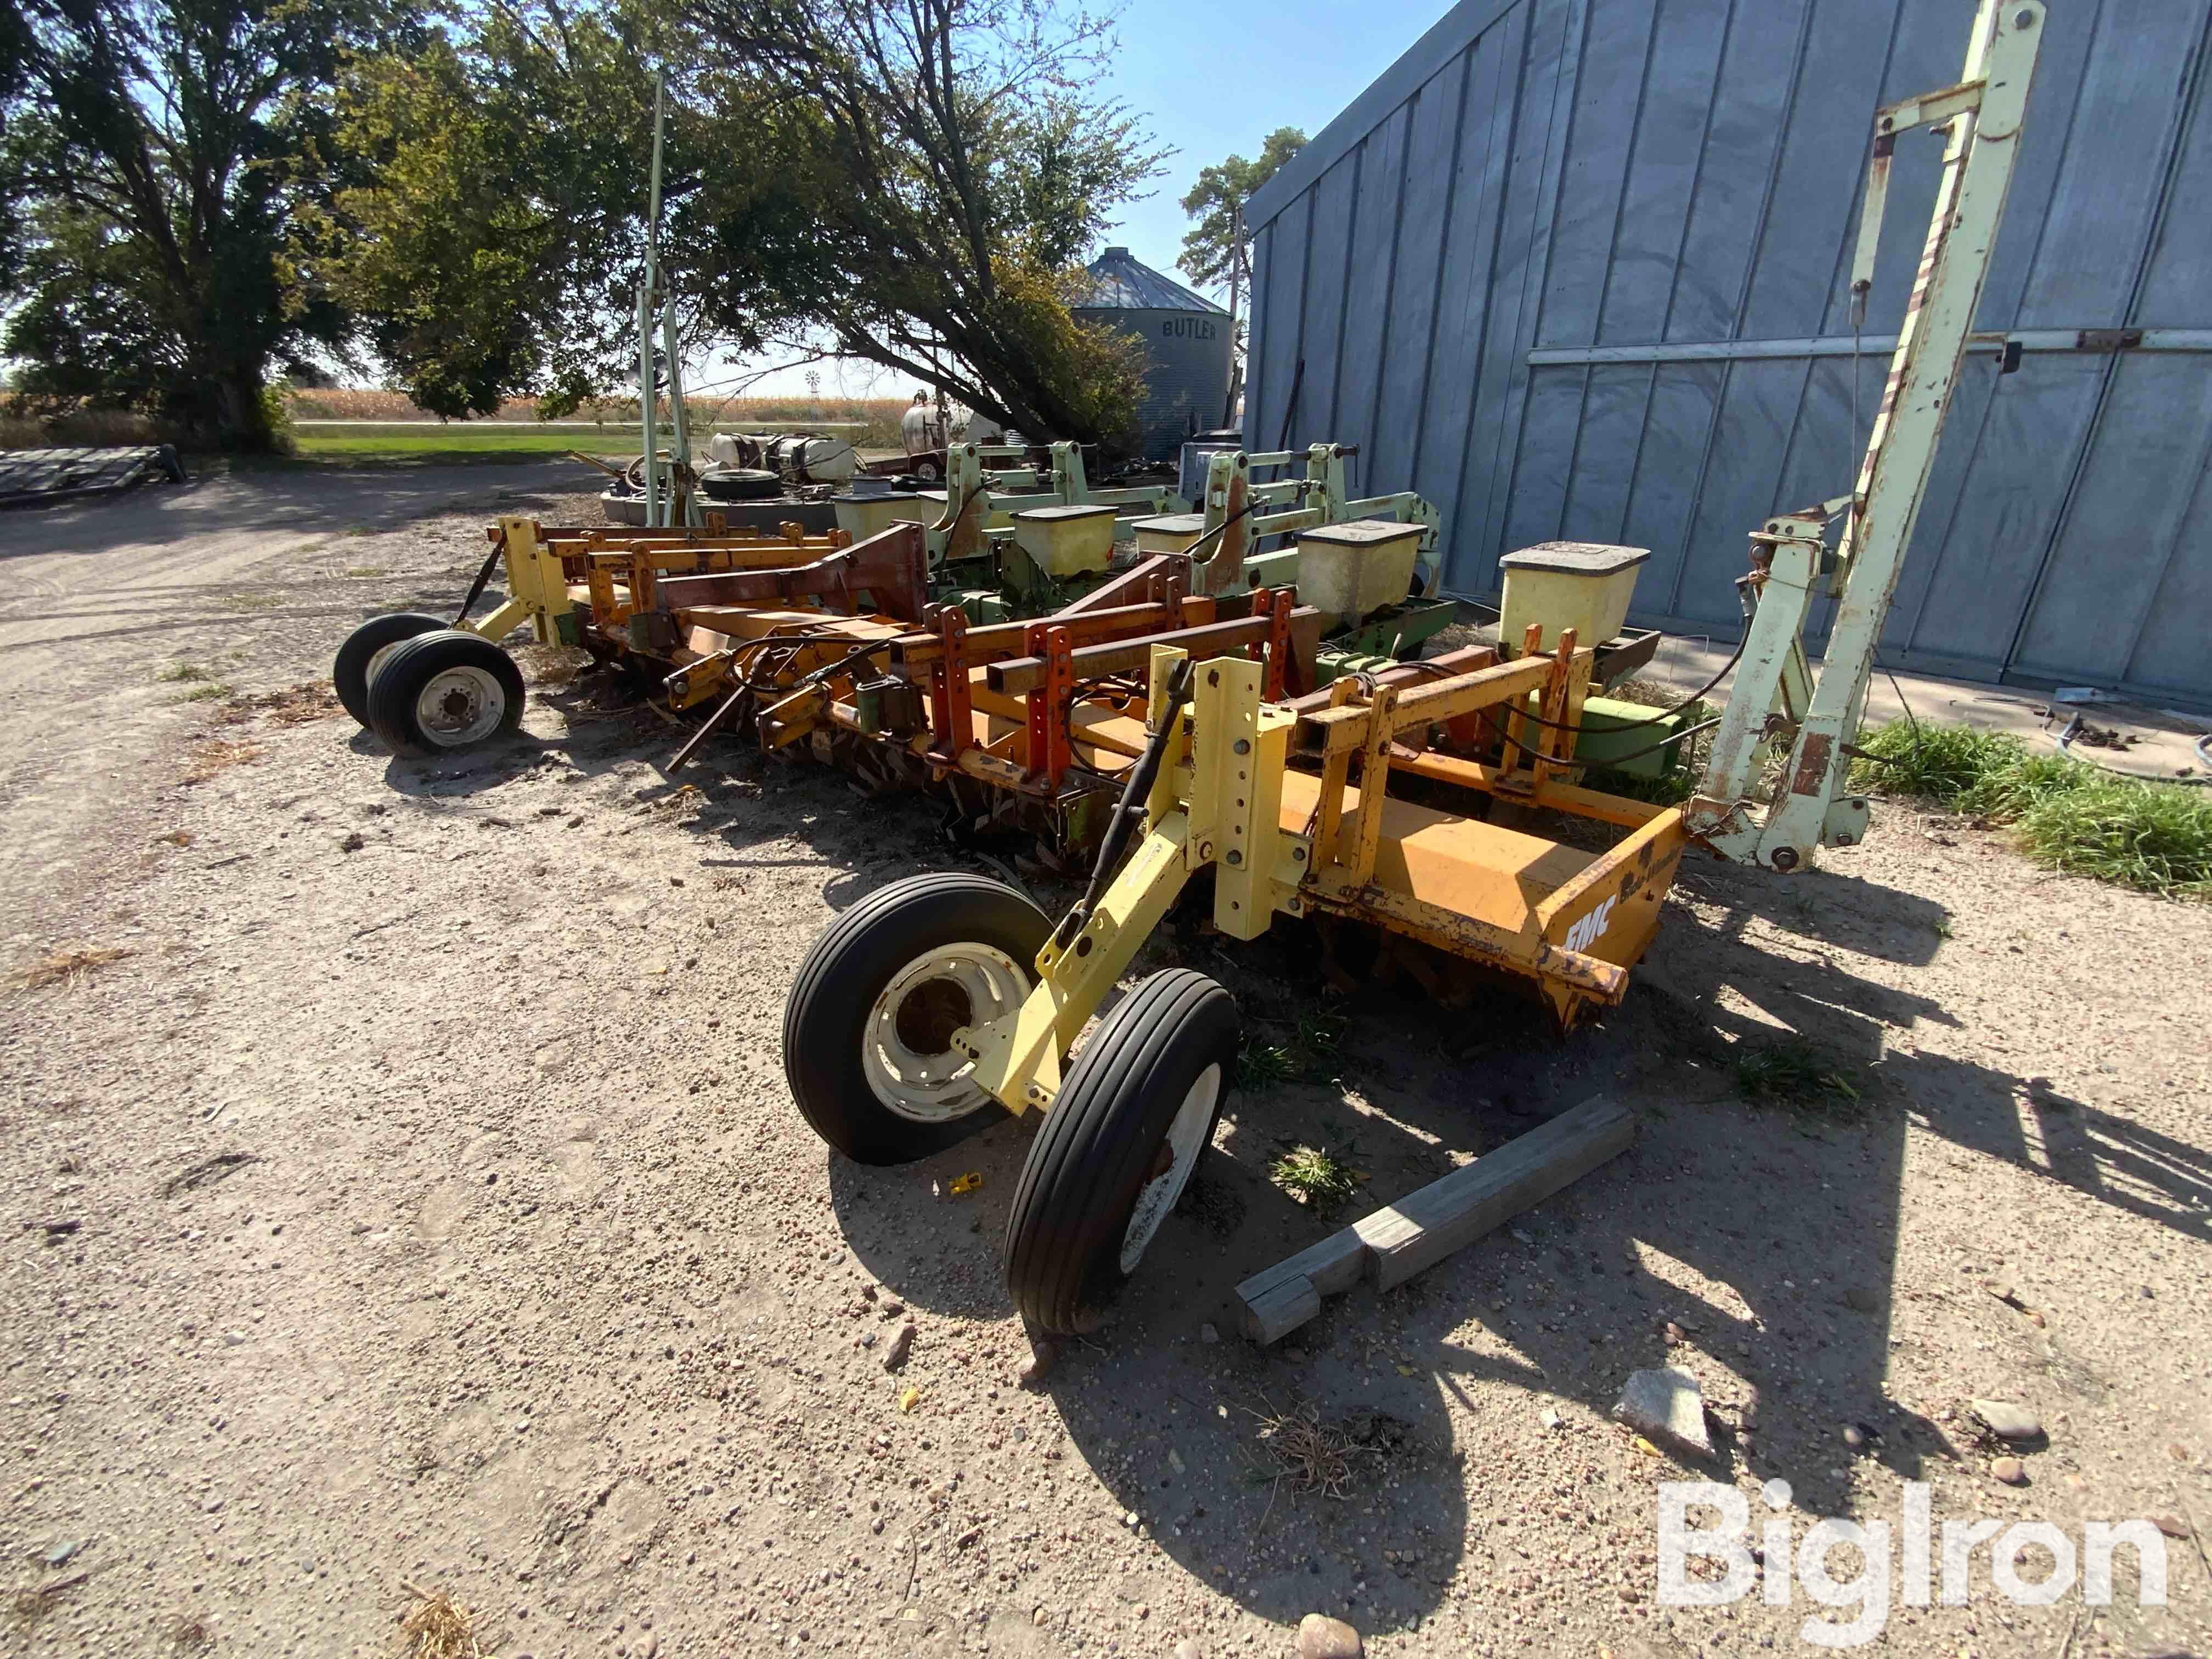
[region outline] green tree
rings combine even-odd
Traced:
[[[17,398],[58,408],[81,404],[140,409],[171,422],[186,436],[243,448],[266,447],[274,438],[265,389],[271,374],[343,344],[346,321],[287,249],[299,210],[327,192],[335,178],[325,94],[343,50],[375,38],[391,21],[374,0],[15,0],[11,27],[0,29],[0,271],[20,301],[0,337],[0,349],[27,361],[17,380]]]
[[[1178,265],[1200,289],[1227,285],[1232,270],[1233,246],[1237,210],[1307,143],[1306,136],[1299,128],[1282,127],[1267,136],[1255,161],[1233,154],[1223,162],[1201,168],[1191,190],[1180,199],[1184,212],[1199,222],[1185,234]]]
[[[1071,315],[1088,292],[1080,259],[1160,161],[1138,119],[1092,89],[1115,45],[1107,20],[1048,0],[678,0],[704,61],[732,67],[702,79],[698,94],[727,121],[758,120],[781,148],[781,175],[799,192],[781,204],[750,200],[724,252],[753,281],[710,296],[711,314],[724,326],[750,320],[769,333],[816,341],[915,377],[1031,434],[1118,443],[1133,432],[1145,359],[1139,343]],[[702,216],[714,219],[719,174],[702,181]]]
[[[304,225],[301,243],[321,249],[331,289],[393,379],[422,408],[451,418],[492,413],[507,397],[538,395],[546,415],[562,413],[635,373],[635,293],[644,249],[653,106],[653,71],[639,20],[611,9],[570,12],[549,3],[476,13],[408,52],[363,55],[348,64],[337,98],[340,143],[370,164],[367,175]],[[681,195],[699,123],[680,107],[672,123],[668,169]]]
[[[622,384],[635,370],[635,296],[644,250],[653,66],[667,65],[669,109],[660,265],[684,317],[687,359],[797,349],[873,360],[1035,434],[1106,440],[1133,428],[1143,367],[1139,347],[1072,316],[1085,295],[1081,257],[1158,161],[1132,117],[1086,92],[1109,40],[1099,23],[1043,0],[614,0],[562,11],[543,1],[473,18],[453,40],[357,64],[339,102],[343,141],[380,164],[375,180],[341,195],[316,234],[329,242],[332,286],[419,402],[458,415],[528,391],[568,401]]]

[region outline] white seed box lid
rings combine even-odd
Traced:
[[[1650,549],[1590,543],[1557,541],[1536,544],[1504,556],[1499,562],[1502,568],[1545,571],[1578,575],[1603,576],[1643,563],[1650,557]]]
[[[1312,527],[1297,532],[1300,540],[1357,548],[1370,547],[1423,533],[1419,524],[1380,520],[1358,520]]]

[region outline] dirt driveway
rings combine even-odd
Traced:
[[[1150,952],[1221,976],[1290,1076],[1241,1096],[1116,1323],[1027,1392],[997,1249],[1029,1127],[1009,1121],[921,1166],[866,1170],[827,1156],[789,1104],[777,1048],[784,988],[812,934],[884,881],[960,863],[925,801],[864,799],[836,775],[721,746],[679,781],[657,770],[680,737],[617,679],[542,674],[520,740],[453,765],[394,763],[313,689],[345,631],[380,609],[455,605],[496,510],[573,516],[573,471],[533,466],[252,475],[0,525],[0,971],[55,961],[58,978],[0,991],[2,1650],[33,1654],[392,1655],[409,1584],[458,1596],[497,1655],[1287,1653],[1307,1612],[1348,1620],[1376,1653],[1744,1654],[1841,1634],[1769,1528],[1801,1544],[1819,1516],[1899,1524],[1927,1481],[1935,1522],[2039,1520],[2019,1575],[2031,1584],[2075,1554],[2087,1522],[2154,1516],[2167,1606],[2140,1606],[2136,1546],[2119,1549],[2111,1604],[2016,1605],[1975,1548],[1959,1604],[1913,1605],[1908,1540],[1860,1626],[1905,1654],[2203,1653],[2212,1640],[2203,1527],[2212,1522],[2212,914],[2036,872],[1980,832],[1888,805],[1868,845],[1792,881],[1695,861],[1626,1006],[1564,1045],[1507,999],[1444,1011],[1386,974],[1329,1004],[1345,1035],[1298,1017],[1329,998],[1309,939],[1285,931],[1236,949],[1186,927]],[[1267,1180],[1288,1143],[1331,1147],[1365,1177],[1346,1220],[1603,1089],[1640,1114],[1631,1152],[1401,1291],[1339,1298],[1292,1342],[1261,1352],[1236,1335],[1231,1285],[1330,1226]],[[1706,1479],[1735,1489],[1785,1605],[1662,1601],[1657,1483]],[[1608,1418],[1627,1372],[1670,1363],[1698,1376],[1716,1429],[1711,1463],[1676,1462]],[[1741,1099],[1735,1059],[1798,1032],[1850,1087],[1819,1110]],[[1262,1428],[1303,1413],[1334,1433],[1342,1496],[1302,1491]],[[2008,1401],[2039,1419],[2012,1486],[1964,1402]],[[884,1370],[896,1328],[913,1323],[912,1358]]]

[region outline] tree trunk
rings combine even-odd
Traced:
[[[216,440],[223,450],[241,453],[266,453],[277,447],[276,435],[264,404],[264,379],[257,367],[239,366],[215,382]]]

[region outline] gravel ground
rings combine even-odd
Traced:
[[[998,1244],[1030,1128],[1012,1120],[921,1165],[866,1170],[828,1156],[789,1103],[777,1048],[784,988],[813,933],[879,883],[963,863],[921,799],[866,800],[833,774],[721,745],[678,781],[656,769],[681,738],[620,682],[542,661],[521,739],[449,765],[394,763],[315,684],[347,629],[380,609],[456,603],[496,510],[573,522],[591,501],[556,466],[254,476],[2,522],[0,964],[28,970],[65,952],[125,953],[0,995],[0,1203],[4,1203],[0,1648],[25,1654],[395,1654],[411,1587],[457,1597],[495,1654],[1289,1652],[1301,1614],[1346,1619],[1376,1653],[1740,1654],[1805,1643],[1812,1601],[1670,1607],[1657,1601],[1656,1483],[1713,1479],[1799,1540],[1820,1516],[1895,1522],[1915,1480],[1943,1520],[2160,1518],[2168,1606],[2142,1606],[2126,1548],[2111,1605],[2014,1606],[1976,1551],[1964,1606],[1888,1606],[1881,1641],[1907,1654],[2203,1653],[2212,1638],[2202,1524],[2211,1523],[2212,1162],[2205,1119],[2212,915],[2034,871],[1982,832],[1887,804],[1868,844],[1792,880],[1693,860],[1625,1006],[1564,1043],[1510,995],[1445,1010],[1386,970],[1338,996],[1302,932],[1231,947],[1185,922],[1146,952],[1217,974],[1258,1035],[1296,1049],[1298,1013],[1326,1002],[1346,1033],[1299,1078],[1240,1096],[1115,1323],[1024,1391],[1026,1347],[999,1284]],[[1261,1352],[1235,1335],[1236,1280],[1601,1089],[1640,1115],[1631,1152],[1407,1287],[1339,1298],[1289,1343]],[[1696,1376],[1716,1453],[1680,1462],[1611,1420],[1626,1374],[1668,1363]],[[1857,1098],[1761,1108],[1739,1096],[1735,1057],[1793,1032],[1816,1045]],[[1269,1164],[1294,1141],[1339,1147],[1365,1182],[1345,1212],[1317,1217],[1268,1183]],[[2011,1486],[1964,1402],[2014,1401],[2041,1422]],[[1340,1495],[1304,1490],[1276,1454],[1300,1421],[1328,1431]],[[915,1332],[902,1370],[884,1366],[900,1325]]]

